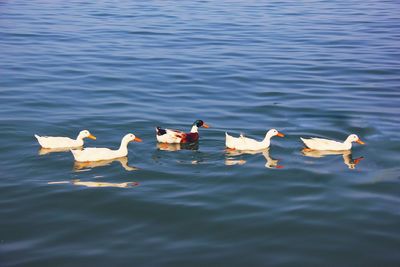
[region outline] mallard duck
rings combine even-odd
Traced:
[[[356,142],[362,145],[366,144],[365,143],[359,139],[359,137],[355,134],[350,134],[344,142],[340,142],[332,140],[320,138],[309,138],[311,139],[300,138],[308,148],[308,149],[315,150],[328,150],[333,151],[346,150],[350,150],[352,147],[352,142]]]
[[[209,128],[209,126],[201,120],[196,120],[192,125],[192,127],[190,133],[186,133],[178,130],[166,129],[164,129],[160,127],[156,127],[156,137],[158,142],[163,143],[189,143],[198,141],[199,137],[198,128],[202,127],[207,128]]]
[[[79,134],[76,139],[72,139],[67,137],[60,137],[44,136],[34,135],[37,139],[40,145],[44,148],[75,148],[83,146],[84,142],[83,138],[89,138],[95,140],[96,140],[96,137],[91,134],[88,130],[82,130]]]
[[[226,147],[231,148],[229,149],[244,150],[260,150],[268,148],[270,145],[270,139],[274,136],[284,137],[284,134],[279,132],[275,129],[270,129],[266,134],[264,139],[261,141],[257,141],[253,139],[245,137],[242,133],[239,137],[235,137],[231,136],[226,132]]]
[[[142,140],[131,133],[126,135],[122,139],[120,148],[116,150],[112,150],[107,148],[86,148],[82,150],[71,150],[72,153],[76,161],[81,162],[108,160],[127,156],[128,152],[127,146],[129,142],[133,141],[137,142],[141,142]]]

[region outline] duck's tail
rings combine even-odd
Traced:
[[[70,149],[70,150],[73,155],[74,159],[77,159],[77,157],[79,154],[81,150],[75,149]]]
[[[300,137],[301,140],[307,148],[312,148],[309,146],[313,143],[309,142],[312,140],[311,139],[307,139]]]
[[[225,143],[226,147],[231,148],[233,148],[233,144],[232,143],[233,137],[231,136],[226,132],[225,133],[226,138]]]
[[[156,130],[157,135],[162,135],[166,134],[166,130],[161,128],[162,127],[158,127],[157,125]]]

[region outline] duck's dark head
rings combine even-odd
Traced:
[[[200,127],[209,128],[209,126],[201,120],[197,120],[193,123],[193,127],[195,124],[195,126]]]

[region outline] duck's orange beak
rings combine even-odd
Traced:
[[[138,137],[134,137],[136,138],[132,141],[139,142],[143,142],[141,141],[143,140]]]
[[[96,140],[96,137],[93,135],[91,134],[87,137],[94,140]]]
[[[365,145],[365,143],[359,139],[356,141],[358,144]]]
[[[283,134],[284,133],[278,132],[277,136],[282,137],[286,136]]]
[[[205,123],[203,123],[202,127],[207,128],[211,127]]]

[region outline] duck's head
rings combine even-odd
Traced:
[[[270,137],[277,136],[282,137],[286,136],[284,134],[280,132],[275,129],[271,129],[267,132],[266,136]]]
[[[128,133],[130,134],[125,135],[122,140],[122,142],[127,142],[125,143],[134,142],[142,142],[142,139],[141,139],[133,134],[132,133]]]
[[[82,139],[87,138],[89,138],[95,140],[96,140],[96,137],[93,135],[87,130],[83,130],[79,133],[78,138]]]
[[[209,125],[208,125],[201,120],[196,120],[193,124],[192,126],[202,127],[207,128],[209,128]]]
[[[346,142],[357,142],[359,144],[364,145],[365,143],[359,139],[359,137],[355,134],[351,134],[351,136],[350,134],[346,140]]]

